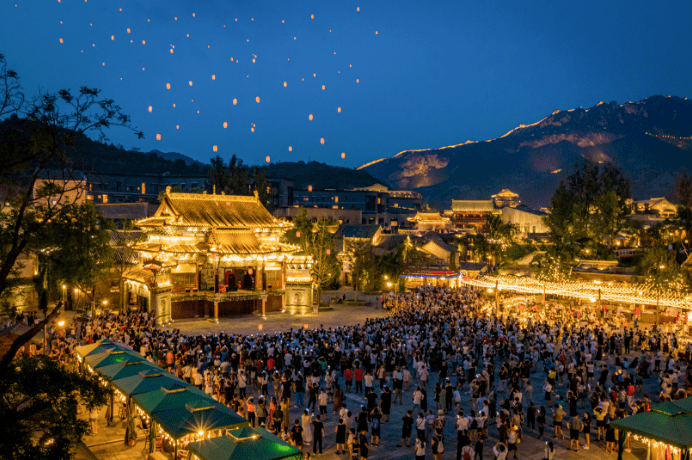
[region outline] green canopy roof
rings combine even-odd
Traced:
[[[85,360],[86,364],[93,368],[105,366],[131,360],[133,356],[121,350],[109,350],[101,353],[97,353],[86,357]]]
[[[252,430],[250,427],[232,431],[227,435],[188,444],[188,450],[203,460],[246,460],[251,459],[276,460],[290,458],[301,458],[303,452],[262,428]]]
[[[212,430],[223,429],[233,429],[248,426],[248,421],[225,406],[213,400],[207,401],[198,400],[193,402],[194,404],[187,404],[185,408],[158,412],[154,413],[153,417],[169,435],[175,439],[191,434],[195,434],[201,430],[205,432]]]
[[[160,373],[161,369],[145,360],[141,361],[137,361],[133,360],[133,361],[122,362],[111,365],[98,368],[98,373],[109,378],[109,379],[114,380],[122,379],[143,373],[147,374],[152,373]]]
[[[185,410],[186,405],[196,406],[195,401],[199,400],[206,401],[206,405],[216,405],[215,401],[200,390],[193,386],[189,386],[182,389],[174,390],[157,389],[149,392],[136,394],[133,397],[137,405],[146,413],[150,415],[154,413],[178,409]]]
[[[689,449],[692,445],[692,413],[683,408],[679,403],[686,400],[667,402],[652,407],[651,411],[643,412],[611,422],[611,426],[617,429],[641,435],[683,449]]]
[[[106,340],[101,340],[94,343],[76,348],[75,351],[77,354],[83,358],[89,355],[95,354],[106,351],[110,349],[115,349],[116,345],[112,341]]]
[[[157,367],[153,367],[137,374],[112,381],[112,385],[124,394],[128,396],[150,392],[157,389],[164,388],[171,390],[184,388],[190,385]]]

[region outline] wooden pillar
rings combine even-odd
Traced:
[[[262,317],[265,317],[266,315],[266,296],[262,297]]]

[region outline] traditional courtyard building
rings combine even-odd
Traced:
[[[164,194],[159,207],[154,216],[137,221],[136,225],[144,231],[143,241],[136,243],[134,249],[140,254],[141,266],[126,273],[126,291],[140,297],[145,296],[148,309],[156,314],[157,322],[165,322],[171,319],[228,316],[254,312],[264,314],[268,311],[283,311],[294,308],[306,308],[312,305],[312,279],[310,275],[311,261],[309,257],[297,255],[298,247],[280,242],[285,231],[292,227],[291,223],[272,216],[261,203],[257,196],[236,196],[211,194],[171,193],[169,186]]]

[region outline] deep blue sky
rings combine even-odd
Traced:
[[[352,167],[408,149],[428,148],[497,137],[522,123],[533,123],[555,110],[594,105],[600,101],[634,101],[656,94],[690,97],[692,4],[689,0],[656,2],[648,1],[437,1],[318,1],[32,0],[5,0],[0,3],[0,52],[20,75],[27,94],[84,86],[101,88],[105,97],[113,98],[147,136],[139,141],[126,130],[110,130],[112,142],[147,150],[176,151],[205,162],[216,153],[227,158],[236,153],[248,164],[263,163],[268,154],[272,161],[311,160]]]

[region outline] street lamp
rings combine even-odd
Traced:
[[[64,285],[62,286],[63,294],[63,302],[67,301],[66,300],[66,285]]]

